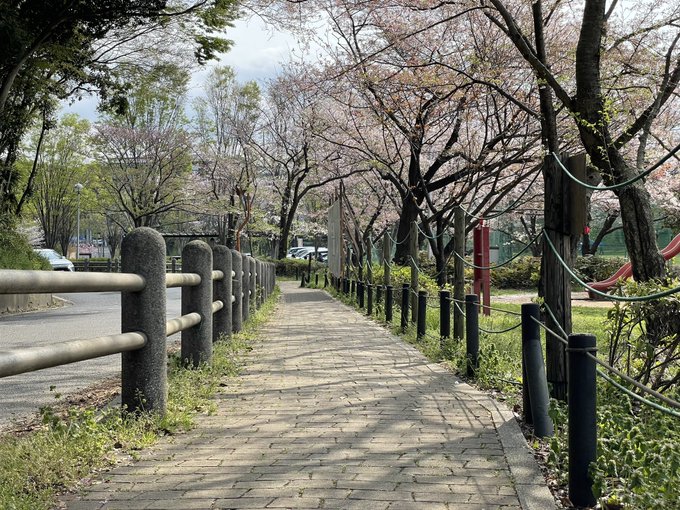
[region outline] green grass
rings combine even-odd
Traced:
[[[218,342],[214,346],[212,366],[205,365],[193,370],[183,368],[178,356],[172,356],[169,363],[169,392],[167,412],[164,418],[152,413],[144,413],[136,417],[124,414],[113,408],[103,411],[91,408],[71,408],[63,415],[59,415],[49,408],[43,409],[41,413],[43,425],[35,432],[19,436],[10,433],[0,438],[0,508],[10,510],[36,510],[52,508],[59,493],[74,488],[80,480],[94,471],[113,464],[120,452],[135,456],[137,451],[154,443],[162,435],[175,434],[191,429],[200,415],[213,413],[215,409],[214,395],[224,380],[238,374],[242,355],[256,337],[258,329],[270,317],[278,299],[278,289],[246,323],[242,332],[232,336],[231,340]]]

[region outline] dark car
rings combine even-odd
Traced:
[[[68,259],[52,249],[35,249],[34,251],[43,258],[47,259],[51,266],[53,270],[64,271],[75,271],[73,263]]]

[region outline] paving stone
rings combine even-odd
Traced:
[[[108,482],[94,485],[89,494],[61,501],[69,510],[158,509],[327,508],[385,510],[491,510],[548,510],[552,507],[544,497],[547,490],[511,414],[481,392],[462,383],[442,367],[426,360],[417,350],[324,293],[284,282],[282,302],[246,359],[242,375],[228,380],[216,398],[217,410],[214,415],[201,417],[195,431],[166,439],[140,455],[142,460],[101,475]],[[517,465],[507,463],[517,458]]]

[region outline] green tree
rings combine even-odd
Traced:
[[[44,136],[36,165],[35,186],[32,202],[38,220],[42,229],[46,247],[53,248],[59,245],[63,254],[67,253],[70,240],[75,230],[78,195],[74,189],[74,185],[85,178],[87,151],[87,140],[90,127],[89,122],[73,114],[63,116],[57,126],[43,135],[42,129],[36,137]]]
[[[106,115],[103,122],[97,125],[94,138],[95,154],[100,163],[96,186],[101,205],[112,219],[118,219],[124,230],[141,226],[159,227],[162,223],[162,216],[169,212],[188,206],[191,200],[192,181],[191,172],[191,146],[189,137],[185,129],[184,103],[189,79],[188,70],[172,65],[160,64],[143,73],[136,73],[128,79],[136,85],[130,90],[127,107],[123,113],[112,111]]]
[[[235,0],[77,0],[59,0],[48,2],[37,0],[14,1],[0,0],[0,90],[0,210],[16,213],[18,173],[14,167],[22,137],[30,127],[35,115],[44,110],[56,99],[63,99],[86,90],[99,92],[103,99],[120,104],[121,93],[127,87],[114,72],[123,63],[130,65],[136,58],[130,48],[131,42],[155,32],[165,31],[172,36],[174,46],[192,44],[195,57],[200,64],[212,58],[219,52],[228,49],[229,43],[218,31],[229,25],[236,15]]]

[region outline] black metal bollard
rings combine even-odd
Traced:
[[[409,301],[409,284],[404,283],[402,286],[401,301],[401,322],[400,324],[402,332],[406,331],[408,323]]]
[[[358,281],[357,284],[357,299],[359,307],[363,309],[364,307],[364,300],[365,296],[364,289],[364,284],[362,281]]]
[[[299,280],[299,268],[297,267],[295,267],[295,279],[298,280]]]
[[[554,430],[552,421],[549,416],[549,396],[541,343],[540,329],[538,321],[540,316],[540,308],[538,304],[530,303],[521,305],[522,321],[522,362],[523,384],[523,404],[525,412],[525,422],[534,424],[534,432],[539,437],[545,437],[552,436]]]
[[[442,348],[443,346],[444,340],[450,338],[451,332],[451,299],[450,291],[442,290],[439,295],[440,299],[440,337],[442,340]]]
[[[596,414],[596,363],[587,353],[596,354],[596,339],[594,335],[580,334],[571,334],[568,339],[568,417],[569,429],[568,440],[569,459],[568,476],[569,498],[575,506],[584,506],[589,507],[595,505],[596,501],[592,491],[592,479],[589,474],[589,465],[596,460],[597,435],[596,430],[597,425]]]
[[[350,285],[350,296],[354,297],[355,295],[356,297],[356,282],[355,280],[351,280]]]
[[[478,296],[474,294],[468,294],[465,298],[466,320],[466,339],[467,375],[473,378],[479,365],[478,355],[479,351],[479,332],[478,319],[479,309]]]
[[[376,304],[380,304],[382,300],[382,286],[380,285],[376,285]]]
[[[366,292],[367,294],[367,315],[372,315],[373,311],[373,285],[369,284],[367,284]]]
[[[306,286],[306,273],[302,272],[304,273],[301,274],[300,287],[303,288]]]
[[[112,271],[112,260],[109,258],[107,261],[107,272],[111,273]]]
[[[385,289],[385,321],[391,323],[393,319],[393,287],[389,284]]]
[[[176,273],[177,271],[177,259],[176,257],[172,257],[171,260],[171,271],[172,273]]]
[[[318,289],[319,283],[319,274],[317,273],[315,273],[315,287],[317,287]]]
[[[418,292],[417,324],[416,329],[416,335],[419,340],[425,335],[426,329],[426,318],[427,296],[427,292],[422,290]]]

